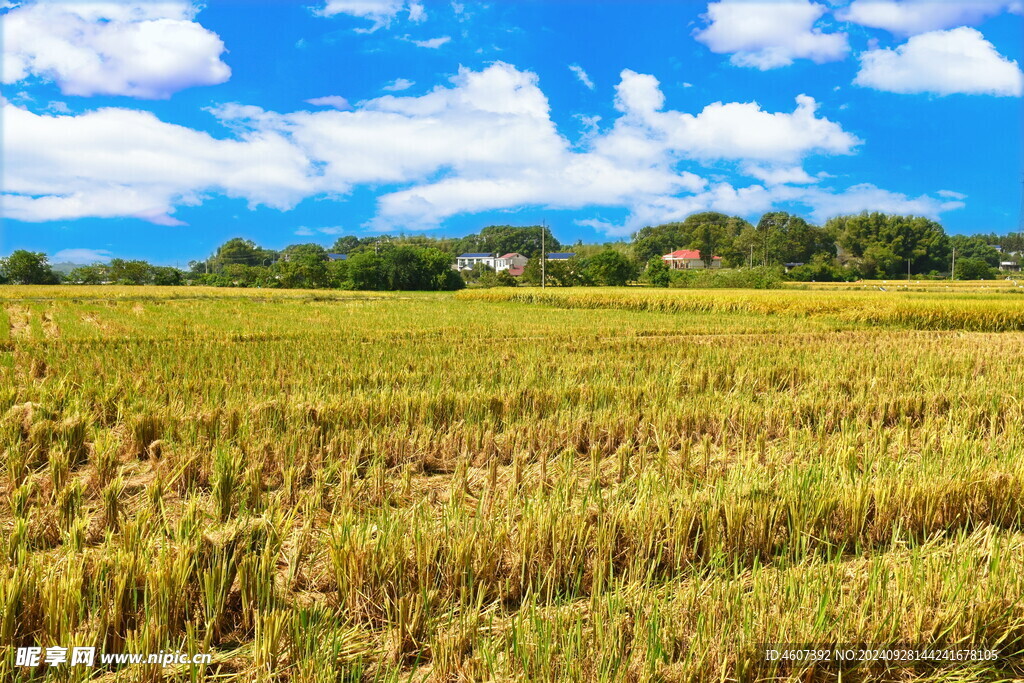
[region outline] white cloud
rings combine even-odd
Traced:
[[[451,41],[450,36],[443,36],[425,40],[408,40],[417,46],[430,49],[437,49]]]
[[[109,250],[81,248],[70,248],[61,250],[55,253],[51,260],[56,263],[92,264],[99,262],[106,262],[110,260],[113,255]]]
[[[198,204],[206,193],[214,192],[247,199],[251,205],[263,204],[285,210],[316,190],[307,158],[281,135],[271,132],[249,132],[240,140],[218,140],[205,133],[160,121],[152,113],[126,109],[103,109],[75,116],[38,115],[7,103],[3,108],[4,213],[8,218],[30,221],[62,220],[83,217],[136,217],[163,225],[181,224],[172,215],[176,206]]]
[[[399,78],[394,80],[382,87],[382,90],[390,92],[396,92],[405,90],[415,85],[415,82],[404,78]]]
[[[198,8],[190,2],[102,2],[86,3],[41,1],[20,6],[5,14],[2,21],[3,47],[3,83],[14,83],[33,76],[55,82],[64,94],[81,96],[120,95],[151,99],[163,99],[184,88],[222,83],[230,77],[230,69],[220,58],[225,46],[218,36],[193,20]]]
[[[361,32],[373,32],[381,28],[388,27],[395,18],[403,11],[407,12],[409,20],[418,23],[425,21],[426,17],[426,12],[423,5],[419,2],[402,0],[327,0],[324,6],[315,11],[321,16],[330,17],[340,14],[344,14],[370,20],[374,24],[368,29],[356,29]]]
[[[801,166],[778,166],[749,163],[744,165],[742,169],[745,174],[755,178],[771,186],[787,184],[800,185],[816,183],[818,179],[809,175]]]
[[[590,90],[594,90],[595,85],[585,70],[581,66],[574,64],[568,67],[576,76],[583,85]]]
[[[895,93],[980,94],[1003,96],[1020,96],[1024,87],[1024,76],[1016,61],[1012,61],[999,54],[994,46],[977,29],[963,27],[946,31],[935,31],[914,36],[898,48],[870,50],[860,55],[861,67],[854,81],[858,85]]]
[[[316,106],[320,106],[331,107],[340,110],[347,110],[352,108],[346,98],[336,95],[328,96],[318,97],[305,100],[306,103]]]
[[[724,0],[708,4],[706,18],[708,26],[695,32],[695,38],[716,53],[732,54],[730,61],[735,65],[765,70],[790,65],[796,59],[809,59],[817,63],[842,60],[849,51],[846,33],[826,33],[815,25],[827,11],[827,7],[807,0],[759,0],[748,2]]]
[[[959,200],[962,200],[966,198],[966,195],[961,193],[949,190],[939,190],[936,194],[944,198]]]
[[[617,89],[616,108],[624,113],[609,136],[598,143],[609,155],[621,158],[634,154],[645,155],[650,153],[645,143],[654,142],[687,158],[708,160],[727,159],[762,161],[774,164],[794,163],[810,154],[851,154],[860,140],[829,119],[817,116],[818,105],[813,98],[803,94],[796,98],[797,106],[792,113],[773,113],[763,110],[756,102],[740,103],[713,102],[696,115],[674,111],[661,111],[664,101],[657,79],[625,69]]]
[[[1020,13],[1022,3],[1017,0],[855,0],[849,6],[836,13],[841,20],[876,28],[881,28],[896,34],[909,35],[968,25],[975,25],[1006,10]]]
[[[536,75],[500,62],[478,71],[462,68],[449,82],[419,96],[387,95],[359,103],[354,109],[278,113],[243,104],[225,104],[211,110],[232,134],[228,140],[158,120],[152,113],[122,109],[103,109],[73,116],[39,115],[7,103],[4,110],[5,215],[17,220],[40,221],[92,216],[134,216],[165,225],[175,225],[175,207],[200,204],[208,195],[221,194],[284,210],[309,197],[341,198],[358,186],[383,187],[371,225],[382,230],[430,228],[457,214],[535,206],[569,209],[598,206],[630,212],[622,226],[596,222],[593,226],[620,235],[657,219],[678,219],[694,211],[712,209],[747,215],[782,202],[803,202],[821,210],[853,205],[915,206],[937,211],[959,204],[922,197],[911,199],[869,186],[855,186],[851,196],[829,188],[797,186],[815,181],[801,167],[809,156],[853,153],[859,141],[836,123],[818,115],[814,99],[800,95],[792,112],[769,112],[756,103],[712,103],[695,114],[667,109],[657,78],[623,70],[615,99],[620,116],[602,131],[596,119],[577,142],[559,133]],[[710,164],[716,175],[728,168],[764,183],[740,187],[698,175]],[[324,228],[304,228],[315,234],[331,234]]]
[[[899,214],[914,214],[936,219],[944,212],[964,207],[963,201],[946,199],[945,201],[925,195],[914,197],[882,189],[870,183],[861,183],[839,192],[816,188],[808,188],[797,196],[796,200],[812,208],[811,216],[814,220],[822,222],[833,216],[858,213],[865,211],[875,211]]]

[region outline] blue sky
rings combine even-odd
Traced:
[[[408,0],[320,0],[314,3],[210,1],[204,6],[172,0],[165,2],[9,2],[3,17],[3,220],[0,254],[22,247],[46,252],[57,260],[89,261],[121,256],[183,266],[236,235],[276,248],[304,240],[330,244],[336,235],[410,232],[454,236],[494,223],[531,224],[545,219],[562,241],[605,241],[704,209],[755,218],[768,209],[787,209],[821,222],[834,215],[870,209],[932,216],[956,234],[1021,229],[1021,0],[727,0],[723,2],[435,2]]]

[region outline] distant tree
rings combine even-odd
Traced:
[[[107,266],[100,264],[96,264],[77,267],[69,272],[65,279],[66,282],[71,284],[96,285],[102,284],[107,281]]]
[[[116,284],[129,285],[143,285],[152,283],[152,268],[149,263],[139,260],[112,259],[107,268],[107,278]]]
[[[347,261],[347,279],[346,288],[358,290],[382,290],[386,288],[386,283],[383,271],[383,261],[379,254],[372,251],[365,251],[350,255]]]
[[[12,284],[56,284],[60,281],[59,277],[51,268],[45,253],[22,250],[16,250],[6,258],[0,260],[0,271],[6,281]]]
[[[954,271],[954,277],[959,280],[987,280],[994,279],[997,273],[983,258],[970,257],[960,258],[958,257],[955,264]]]
[[[633,235],[633,245],[634,257],[638,263],[646,264],[655,256],[662,256],[677,249],[692,248],[699,228],[706,225],[713,226],[714,240],[717,244],[715,255],[721,255],[727,266],[742,265],[747,255],[735,246],[736,239],[744,230],[751,227],[747,221],[741,218],[716,212],[704,212],[690,215],[684,221],[643,228]]]
[[[159,286],[181,286],[184,282],[184,274],[177,268],[165,266],[151,266],[151,278],[152,284]]]
[[[329,250],[332,253],[349,254],[358,248],[361,242],[359,237],[349,235],[347,236],[338,237],[332,246]]]
[[[840,216],[829,220],[824,228],[835,236],[838,244],[845,252],[843,256],[847,264],[859,270],[865,277],[898,276],[907,273],[908,261],[912,273],[948,270],[950,251],[949,240],[940,224],[924,217],[902,216],[867,212],[858,215]]]
[[[469,269],[460,272],[467,283],[475,283],[494,275],[495,269],[484,263],[477,262]]]
[[[547,252],[556,252],[562,249],[562,245],[554,236],[549,227],[535,226],[492,225],[482,229],[478,235],[470,235],[460,240],[460,251],[503,254],[510,253],[519,253],[529,258],[539,255],[541,251],[541,234],[544,233],[544,247]]]
[[[261,248],[252,241],[241,238],[232,238],[218,248],[213,258],[214,269],[219,272],[228,265],[244,265],[251,266],[268,265],[276,259],[277,255],[274,251]]]
[[[718,256],[721,248],[730,238],[721,225],[713,223],[703,223],[694,230],[690,246],[694,249],[698,250],[705,267],[710,269],[713,265],[714,256]]]
[[[671,280],[671,275],[669,267],[659,255],[650,259],[647,264],[643,278],[648,283],[657,287],[668,287]]]
[[[737,239],[737,248],[745,257],[747,261],[764,265],[773,265],[791,263],[808,263],[819,253],[833,258],[836,254],[835,240],[826,229],[811,224],[801,217],[784,212],[770,212],[763,215],[753,230],[745,229]]]
[[[637,277],[636,269],[632,261],[618,251],[610,248],[597,254],[585,258],[583,265],[586,279],[598,285],[609,286],[621,286],[626,284]]]
[[[323,288],[329,285],[328,261],[327,252],[321,245],[311,244],[305,244],[289,245],[283,252],[282,259],[275,264],[275,271],[284,287],[293,288]]]
[[[992,246],[989,240],[981,236],[974,236],[954,235],[949,238],[950,248],[956,250],[957,259],[966,258],[973,258],[980,259],[986,262],[988,266],[995,267],[999,266],[1001,258],[1000,252]]]

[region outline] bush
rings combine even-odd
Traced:
[[[780,287],[785,277],[783,269],[777,266],[769,266],[744,269],[710,270],[706,269],[694,270],[670,270],[670,286],[674,288],[734,288],[757,289],[771,289]]]
[[[954,278],[960,280],[988,280],[993,279],[997,276],[997,271],[988,265],[984,259],[970,257],[966,258],[957,259],[954,271]]]

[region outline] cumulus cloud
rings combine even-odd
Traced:
[[[839,124],[817,115],[818,104],[811,96],[799,95],[796,99],[797,106],[792,113],[764,111],[756,102],[740,103],[711,103],[696,115],[675,111],[662,111],[664,100],[658,81],[652,76],[624,70],[617,88],[616,108],[624,114],[608,137],[598,142],[610,155],[618,157],[649,153],[643,142],[654,143],[689,158],[706,160],[717,159],[761,160],[775,164],[796,162],[810,154],[850,154],[861,143],[857,137],[843,130]]]
[[[34,77],[55,82],[64,94],[81,96],[104,95],[122,95],[150,99],[163,99],[184,88],[222,83],[230,78],[230,68],[219,58],[226,48],[219,37],[193,20],[198,10],[191,2],[84,3],[39,1],[19,6],[5,14],[2,21],[3,49],[3,82],[8,84]]]
[[[249,132],[241,140],[220,140],[202,132],[160,121],[150,112],[110,108],[73,116],[38,115],[8,103],[3,109],[4,214],[11,219],[31,221],[59,220],[86,217],[136,217],[163,225],[182,224],[171,215],[177,206],[198,204],[206,193],[215,192],[282,209],[289,208],[315,190],[307,158],[283,137],[273,132]]]
[[[415,82],[404,78],[399,78],[394,80],[382,87],[382,90],[390,92],[396,92],[405,90],[415,85]]]
[[[362,32],[373,32],[381,28],[388,27],[395,18],[404,11],[410,21],[418,23],[426,20],[426,12],[423,3],[403,0],[326,0],[325,4],[315,12],[321,16],[328,17],[343,14],[370,20],[374,24],[368,29],[356,29]]]
[[[224,138],[162,122],[151,113],[124,109],[103,109],[73,116],[43,115],[6,103],[3,153],[7,176],[2,208],[16,220],[40,221],[91,216],[133,216],[165,225],[175,225],[174,208],[198,203],[215,194],[244,198],[251,204],[286,210],[308,196],[340,199],[359,186],[383,187],[371,226],[382,230],[431,228],[457,214],[535,206],[569,209],[600,207],[630,212],[623,225],[593,224],[606,232],[624,234],[654,220],[675,219],[708,208],[747,215],[786,201],[804,201],[811,207],[908,203],[930,210],[957,203],[906,197],[859,186],[845,205],[829,197],[844,191],[817,186],[801,167],[806,157],[853,153],[860,140],[820,114],[812,97],[799,96],[792,111],[769,112],[756,103],[712,103],[695,113],[666,109],[659,82],[652,76],[623,70],[616,94],[617,119],[604,130],[595,123],[582,139],[574,142],[559,133],[536,75],[500,62],[478,71],[463,68],[446,83],[418,96],[389,94],[359,103],[355,108],[279,113],[249,105],[225,104],[210,110],[231,134]],[[748,187],[701,177],[701,166],[755,179]]]
[[[330,96],[326,96],[308,99],[304,101],[310,105],[330,107],[340,110],[346,110],[352,108],[346,98],[336,95],[332,95]]]
[[[849,51],[846,33],[826,33],[815,25],[827,11],[827,6],[806,0],[758,0],[747,2],[736,0],[724,0],[710,3],[704,16],[709,25],[695,32],[695,38],[715,53],[731,54],[730,61],[735,65],[766,70],[789,65],[796,59],[810,59],[818,64],[843,59]]]
[[[595,85],[585,70],[581,66],[574,64],[569,66],[570,71],[572,71],[583,85],[590,90],[594,90]]]
[[[855,0],[849,6],[837,12],[837,16],[842,20],[870,27],[883,29],[896,34],[909,35],[962,26],[976,25],[988,18],[1006,11],[1021,12],[1022,4],[1019,0]]]
[[[53,256],[53,261],[59,263],[64,262],[78,264],[90,264],[109,261],[113,255],[110,251],[100,249],[78,248],[71,248],[58,251]]]
[[[863,86],[894,93],[979,94],[1002,96],[1021,96],[1024,85],[1024,75],[1017,63],[999,54],[995,47],[977,29],[962,27],[946,31],[934,31],[911,37],[906,43],[893,49],[882,48],[868,51],[860,55],[861,67],[853,83]]]

